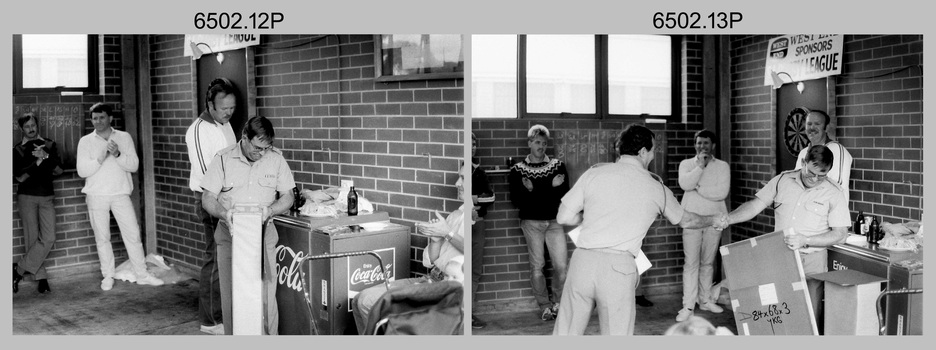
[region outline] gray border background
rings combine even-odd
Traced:
[[[102,33],[107,34],[232,33],[228,31],[195,30],[193,22],[195,12],[283,12],[286,19],[273,30],[252,32],[262,34],[328,33],[446,33],[477,34],[513,33],[718,34],[813,33],[866,34],[924,34],[924,66],[933,59],[931,38],[936,37],[930,9],[924,2],[908,0],[832,2],[795,0],[766,2],[744,1],[643,1],[639,2],[584,0],[368,0],[256,1],[234,0],[206,3],[173,0],[141,1],[109,1],[11,0],[4,3],[0,47],[12,48],[12,33]],[[155,348],[225,347],[237,349],[272,346],[293,349],[344,346],[398,349],[420,347],[453,349],[506,348],[582,349],[587,347],[616,348],[662,346],[668,349],[680,347],[770,349],[793,346],[826,347],[831,349],[858,348],[899,349],[910,346],[920,348],[934,338],[933,299],[924,299],[924,337],[712,337],[691,339],[654,336],[625,338],[603,337],[562,338],[523,336],[471,336],[467,338],[433,337],[410,338],[322,337],[205,337],[185,336],[117,337],[93,336],[11,336],[11,304],[4,303],[0,308],[7,317],[0,317],[4,348],[34,348],[93,349],[119,347],[128,349]],[[653,12],[696,12],[734,11],[743,13],[743,20],[731,30],[656,30],[652,25]],[[12,111],[12,75],[8,69],[0,86],[3,111]],[[3,201],[0,222],[12,222],[12,202]],[[0,164],[8,175],[11,170],[10,152],[0,152],[4,156]],[[12,55],[0,55],[0,67],[12,67]],[[0,239],[0,251],[11,252],[11,241]],[[924,136],[932,134],[935,123],[924,123]],[[3,186],[4,197],[12,198],[12,183]],[[4,135],[12,135],[11,123],[1,123]],[[924,107],[933,101],[932,94],[924,89]],[[924,183],[932,184],[935,176],[924,173]],[[934,152],[924,151],[924,162],[934,158]],[[466,102],[470,101],[470,80],[466,82]],[[3,288],[2,296],[12,298],[11,291]],[[924,286],[929,290],[934,284],[931,278]],[[470,103],[466,103],[466,116],[470,116]],[[924,70],[924,82],[932,76]],[[929,193],[924,186],[924,204]],[[924,215],[925,224],[933,221]]]

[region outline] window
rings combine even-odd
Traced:
[[[95,35],[37,35],[26,34],[14,36],[14,65],[15,93],[56,93],[64,91],[77,91],[89,93],[95,93],[97,89],[97,41]]]
[[[464,70],[462,35],[418,34],[414,35],[376,35],[375,47],[376,81],[380,82],[410,80],[420,80],[462,78]]]
[[[679,120],[679,54],[678,39],[668,36],[646,35],[473,35],[472,40],[472,117],[479,118],[578,118],[602,119],[625,118],[655,118]]]

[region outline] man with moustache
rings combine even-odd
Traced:
[[[823,111],[817,110],[808,110],[805,122],[805,131],[810,142],[809,146],[822,145],[826,146],[832,153],[835,160],[831,165],[827,177],[832,181],[839,185],[844,193],[846,206],[850,201],[849,188],[850,171],[853,159],[849,152],[839,142],[831,140],[828,135],[827,130],[830,120],[829,115]],[[795,170],[801,169],[809,147],[804,147],[798,154]]]
[[[545,126],[537,124],[530,128],[527,135],[530,154],[522,161],[512,166],[508,178],[511,202],[519,209],[520,226],[524,234],[529,255],[530,271],[530,278],[533,294],[541,310],[541,319],[545,321],[554,320],[558,311],[566,276],[568,257],[567,242],[563,227],[555,219],[562,198],[569,190],[569,185],[566,180],[567,172],[565,165],[561,160],[549,158],[546,154],[550,133]],[[543,270],[545,263],[544,244],[548,251],[553,268],[552,291],[552,301],[547,289],[546,280]]]
[[[775,231],[783,231],[789,228],[794,229],[794,234],[785,237],[785,241],[791,250],[799,250],[804,273],[807,277],[807,286],[817,323],[821,327],[823,319],[821,304],[824,294],[823,282],[807,276],[828,271],[827,260],[827,247],[845,242],[851,224],[847,203],[839,185],[828,175],[835,159],[831,150],[823,145],[813,145],[808,148],[799,170],[786,171],[772,178],[752,199],[718,220],[715,229],[722,229],[731,224],[748,221],[770,206],[774,209]]]
[[[218,219],[210,215],[203,207],[201,203],[202,192],[201,181],[211,161],[217,152],[234,144],[236,141],[232,126],[229,122],[236,108],[236,97],[234,87],[227,78],[216,78],[209,85],[205,98],[205,109],[190,126],[187,130],[185,138],[191,165],[189,187],[194,192],[195,202],[204,231],[205,254],[200,274],[199,299],[200,331],[204,333],[219,335],[223,334],[220,280],[217,263],[214,235],[217,225]]]
[[[40,136],[38,130],[38,120],[33,113],[26,113],[17,120],[23,135],[22,141],[14,146],[13,155],[14,180],[17,184],[17,203],[23,228],[26,253],[13,266],[13,293],[19,292],[18,284],[26,273],[32,273],[38,282],[37,292],[42,293],[51,291],[47,278],[47,273],[44,263],[56,240],[53,178],[63,173],[55,141]]]
[[[108,104],[96,103],[90,108],[91,118],[94,131],[79,140],[76,165],[78,175],[87,181],[82,190],[86,195],[89,220],[94,232],[103,278],[100,288],[105,291],[111,290],[114,284],[115,264],[111,242],[110,219],[111,211],[116,220],[135,275],[137,284],[158,286],[165,282],[147,273],[144,252],[140,236],[140,229],[130,195],[133,189],[132,174],[138,170],[139,162],[131,136],[128,133],[112,128],[112,109]]]

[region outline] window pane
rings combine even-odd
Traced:
[[[471,46],[471,95],[471,101],[472,117],[517,118],[517,35],[473,35]]]
[[[23,49],[23,88],[54,88],[58,86],[81,88],[88,88],[88,40],[87,35],[22,35]]]
[[[633,35],[608,35],[609,55],[608,59],[609,73],[609,113],[616,114],[638,115],[644,113],[655,115],[671,115],[671,92],[672,72],[671,61],[671,40],[669,36]]]
[[[526,55],[527,113],[596,113],[595,50],[595,37],[591,35],[527,35]]]

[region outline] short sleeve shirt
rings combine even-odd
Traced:
[[[233,208],[234,204],[246,204],[255,203],[266,206],[275,201],[277,192],[285,193],[291,190],[295,185],[293,175],[279,149],[274,148],[264,154],[258,161],[251,163],[243,154],[240,148],[240,142],[221,150],[217,153],[208,168],[200,186],[206,191],[218,194],[219,202],[227,209]]]
[[[585,249],[606,248],[631,252],[636,255],[648,230],[661,212],[671,223],[676,224],[682,219],[684,211],[670,190],[656,178],[637,160],[629,158],[621,158],[617,163],[595,165],[580,177],[572,188],[562,199],[562,203],[573,212],[583,211],[583,219],[577,245]]]
[[[787,171],[771,179],[766,186],[756,193],[756,197],[768,205],[774,204],[775,230],[784,230],[792,227],[796,233],[806,236],[813,236],[828,232],[834,227],[845,227],[850,226],[850,217],[844,195],[840,187],[827,179],[815,187],[807,189],[802,182],[799,171]],[[801,251],[806,252],[817,251],[825,248],[811,248]]]

